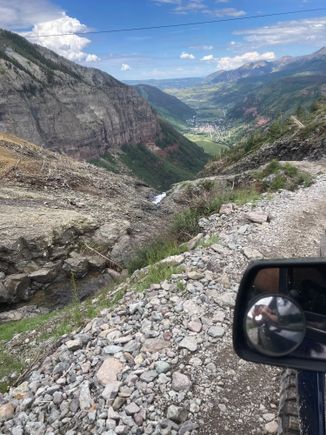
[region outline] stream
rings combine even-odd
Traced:
[[[166,194],[168,193],[164,192],[160,194],[155,196],[153,200],[152,201],[153,204],[157,205],[168,195]]]

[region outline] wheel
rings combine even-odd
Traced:
[[[281,378],[280,395],[278,414],[278,435],[300,435],[300,431],[298,411],[297,388],[297,372],[293,369],[287,369],[283,371]],[[326,257],[326,234],[322,234],[320,241],[320,251],[319,253],[321,257]]]
[[[280,396],[278,414],[278,425],[279,423],[278,432],[279,435],[300,435],[299,421],[298,412],[297,389],[297,372],[292,369],[286,369],[282,374],[281,379],[280,392]]]

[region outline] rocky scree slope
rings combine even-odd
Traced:
[[[115,309],[104,309],[99,317],[93,320],[82,329],[62,338],[59,348],[37,366],[23,383],[0,398],[0,427],[3,434],[59,433],[76,434],[99,433],[108,435],[121,434],[240,434],[277,433],[277,413],[279,370],[240,361],[234,354],[231,343],[231,327],[234,302],[241,274],[251,259],[263,257],[307,256],[316,255],[319,244],[319,237],[326,227],[326,176],[320,174],[312,186],[293,192],[283,191],[253,204],[237,207],[233,204],[225,205],[220,212],[200,221],[202,233],[198,238],[208,241],[212,235],[219,234],[219,242],[207,248],[200,247],[163,261],[178,265],[181,269],[170,278],[140,293],[134,291],[135,282],[144,271],[137,272],[121,289],[127,293]]]
[[[0,29],[0,131],[14,134],[34,143],[69,155],[80,160],[94,160],[108,154],[124,152],[128,157],[131,147],[138,147],[140,152],[149,154],[151,161],[143,161],[144,171],[149,166],[158,166],[164,172],[172,172],[175,178],[172,182],[191,176],[199,170],[207,160],[200,148],[183,137],[169,125],[161,123],[154,111],[144,98],[133,88],[122,83],[103,71],[78,65],[43,47],[30,43],[19,35]],[[169,161],[169,168],[164,167],[165,160]]]
[[[0,306],[29,299],[38,290],[50,295],[53,285],[62,296],[69,299],[72,274],[77,279],[81,294],[88,291],[91,284],[86,278],[90,278],[93,289],[100,287],[112,279],[120,271],[133,249],[156,233],[166,215],[147,199],[154,192],[132,177],[111,173],[86,163],[79,162],[47,150],[11,135],[0,134],[0,298]]]

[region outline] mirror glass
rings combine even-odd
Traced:
[[[257,298],[250,304],[245,320],[245,331],[248,339],[252,346],[261,353],[270,356],[282,356],[290,353],[298,347],[302,343],[305,336],[305,316],[302,310],[294,301],[287,297],[275,295]]]
[[[246,311],[248,315],[245,321],[245,326],[248,344],[260,352],[270,356],[279,356],[291,353],[291,357],[315,359],[326,361],[326,262],[315,265],[308,264],[290,264],[279,267],[263,266],[253,275],[246,292]],[[259,309],[259,305],[263,305],[268,308],[282,306],[282,299],[293,302],[291,318],[284,316],[279,308],[277,312],[279,325],[275,326],[273,338],[278,340],[279,350],[282,345],[281,341],[286,336],[292,335],[293,345],[292,351],[285,348],[279,352],[270,339],[268,347],[266,339],[263,347],[262,343],[263,333],[258,323],[253,324],[254,314]],[[299,315],[293,316],[298,308],[304,312],[306,331],[303,340],[299,339],[302,333],[297,330],[299,322]],[[294,326],[289,324],[296,319]],[[265,318],[260,321],[267,321],[265,312]],[[286,343],[291,350],[290,343]],[[300,345],[295,344],[301,341]],[[260,335],[258,338],[258,330]]]

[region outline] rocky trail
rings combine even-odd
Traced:
[[[238,207],[231,204],[224,205],[219,213],[200,220],[202,239],[208,241],[214,234],[219,236],[218,242],[206,248],[198,247],[181,255],[164,260],[178,265],[179,271],[166,281],[153,285],[143,292],[136,292],[133,284],[138,272],[130,279],[129,288],[116,308],[103,310],[100,316],[89,322],[83,329],[63,338],[59,347],[34,369],[23,383],[0,397],[0,433],[17,435],[30,434],[62,434],[71,435],[95,433],[108,435],[121,434],[206,434],[226,434],[239,435],[277,433],[276,421],[280,370],[241,361],[233,353],[231,332],[234,302],[241,275],[250,260],[258,257],[314,256],[318,252],[319,236],[326,228],[326,175],[319,175],[311,187],[294,192],[282,191],[270,197],[266,195],[256,203]]]

